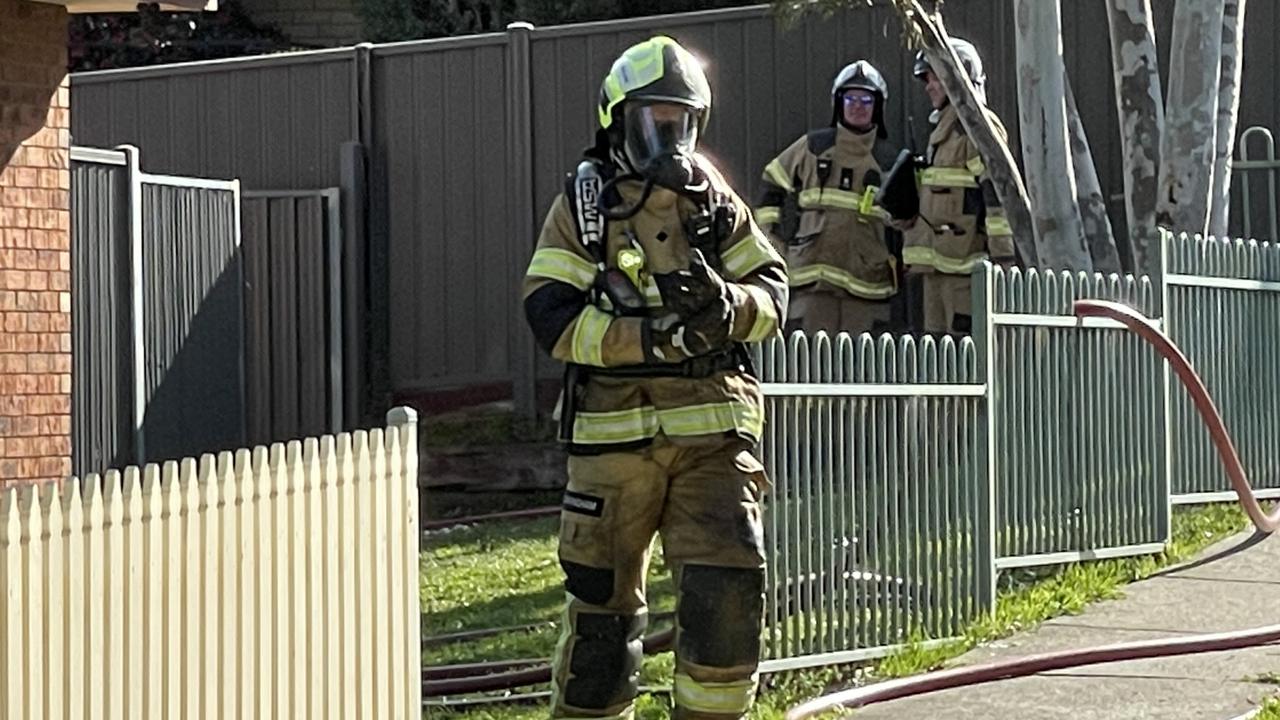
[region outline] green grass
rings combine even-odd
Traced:
[[[1252,720],[1280,720],[1280,698],[1272,697],[1264,701],[1257,714],[1253,716]]]
[[[778,673],[762,677],[761,692],[751,716],[757,720],[776,720],[791,706],[824,692],[861,682],[905,676],[936,669],[973,647],[1031,628],[1052,617],[1080,612],[1091,602],[1120,596],[1122,586],[1184,559],[1208,545],[1247,527],[1247,519],[1234,505],[1175,509],[1173,538],[1161,555],[1013,571],[1002,576],[996,612],[969,627],[961,640],[926,649],[919,638],[902,651],[871,665],[830,667]],[[497,523],[430,536],[423,554],[424,635],[429,636],[469,629],[520,625],[557,619],[564,599],[555,549],[555,517],[536,521]],[[432,645],[424,649],[423,663],[430,665],[522,658],[548,658],[553,652],[557,630],[546,627],[530,632],[511,632],[477,642]],[[430,708],[426,714],[434,720],[518,720],[546,716],[545,700],[524,704],[498,705],[461,711]],[[656,542],[649,589],[651,613],[672,609],[675,600]],[[673,661],[669,652],[646,659],[641,684],[669,685]],[[638,718],[657,720],[670,714],[666,696],[644,694],[636,706]]]

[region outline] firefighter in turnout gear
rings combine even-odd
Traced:
[[[698,59],[670,38],[657,36],[629,48],[613,63],[600,90],[597,138],[549,211],[523,283],[526,317],[539,344],[567,367],[559,414],[569,458],[558,551],[568,597],[553,672],[552,718],[629,718],[633,714],[646,620],[645,579],[652,539],[658,533],[677,589],[676,662],[673,695],[676,718],[743,718],[755,698],[763,617],[764,555],[760,503],[768,484],[762,466],[750,451],[762,434],[764,407],[745,345],[777,335],[788,297],[784,264],[752,217],[749,208],[696,148],[711,109],[711,91]]]
[[[929,119],[934,127],[929,137],[925,168],[919,173],[919,217],[909,222],[904,237],[903,260],[909,272],[922,276],[924,332],[966,334],[971,331],[971,271],[984,260],[1000,263],[1012,262],[1015,254],[1011,230],[977,148],[966,133],[945,92],[921,50],[915,58],[914,75],[923,81],[934,110]],[[980,56],[970,42],[954,37],[950,42],[975,88],[979,101],[985,105],[985,76]],[[996,114],[986,110],[1002,139],[1007,139],[1007,133]]]
[[[756,217],[786,257],[792,294],[787,330],[860,333],[888,331],[893,321],[892,302],[897,294],[900,239],[898,232],[885,226],[885,213],[872,202],[882,176],[894,163],[896,151],[888,142],[883,112],[889,90],[880,72],[864,59],[845,66],[834,80],[831,91],[832,109],[829,126],[811,131],[794,142],[766,166]]]

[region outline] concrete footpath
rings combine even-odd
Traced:
[[[1231,719],[1249,715],[1267,697],[1280,694],[1280,644],[1242,650],[1086,666],[878,704],[854,712],[856,720],[891,718],[1016,718],[1020,720],[1149,718],[1165,720]],[[1057,618],[1035,629],[977,649],[953,661],[951,666],[977,664],[1045,652],[1189,634],[1247,629],[1280,623],[1280,537],[1270,537],[1242,548],[1251,538],[1251,531],[1217,543],[1195,559],[1123,588],[1124,597],[1091,605],[1081,615]],[[1258,676],[1272,674],[1273,682],[1258,681]]]

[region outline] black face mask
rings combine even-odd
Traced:
[[[692,155],[696,146],[698,117],[695,109],[672,103],[635,104],[627,109],[624,123],[625,131],[623,151],[628,161],[637,173],[656,184],[673,190],[682,191],[688,189],[695,179],[695,168]]]

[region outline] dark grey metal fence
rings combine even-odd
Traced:
[[[72,474],[79,476],[134,464],[135,440],[133,413],[134,357],[132,343],[132,304],[129,290],[131,273],[131,236],[129,230],[129,174],[125,155],[116,152],[102,153],[77,150],[72,155],[71,208],[72,296]]]
[[[368,246],[355,244],[362,266],[349,289],[369,327],[358,331],[358,363],[368,362],[369,397],[377,404],[416,393],[483,384],[511,387],[530,410],[535,379],[553,377],[556,368],[537,356],[520,319],[516,289],[539,225],[563,175],[592,136],[593,106],[601,74],[622,46],[654,32],[670,33],[707,58],[716,101],[706,145],[746,195],[754,195],[760,170],[771,156],[812,125],[827,122],[829,82],[842,63],[865,56],[878,64],[891,84],[887,112],[892,140],[905,144],[925,142],[929,107],[913,76],[893,13],[879,3],[785,27],[763,6],[537,29],[514,26],[507,33],[145,69],[73,75],[73,129],[77,142],[104,145],[135,143],[164,171],[242,179],[247,189],[342,187],[346,216],[365,217],[349,204],[367,199]],[[1067,68],[1118,232],[1123,232],[1122,175],[1105,9],[1101,3],[1072,3],[1064,7],[1064,46]],[[973,40],[986,56],[991,103],[1017,141],[1012,7],[1002,0],[969,0],[947,6],[949,29]],[[1246,33],[1240,127],[1269,123],[1280,111],[1271,71],[1278,50],[1266,33]],[[1171,3],[1155,4],[1162,67],[1167,67]],[[1280,7],[1261,3],[1249,7],[1250,27],[1276,27]],[[352,175],[342,148],[355,142],[367,155],[367,174]],[[363,374],[349,386],[366,386]]]
[[[349,309],[360,306],[343,279],[351,274],[340,189],[250,192],[243,203],[238,182],[142,173],[136,149],[102,150],[77,147],[73,149],[73,462],[76,475],[138,464],[344,430],[355,404],[344,362],[352,350],[348,336],[362,324],[352,321]]]
[[[142,400],[144,409],[139,455],[149,461],[196,456],[206,452],[236,449],[245,446],[244,333],[240,288],[243,282],[240,254],[239,184],[235,181],[218,181],[143,173],[134,166],[134,187],[141,199],[136,218],[141,224],[142,267],[132,277],[141,292]]]
[[[217,181],[142,173],[136,148],[101,150],[77,147],[72,150],[72,244],[73,324],[72,419],[73,471],[76,475],[243,446],[244,438],[243,334],[239,296],[239,186],[235,181]]]
[[[256,444],[320,435],[343,430],[343,373],[341,226],[339,190],[332,188],[314,191],[245,192],[243,202],[244,315],[246,326],[246,360],[248,440]]]

